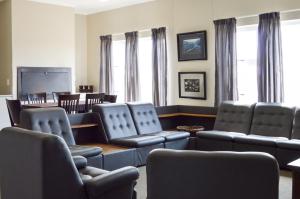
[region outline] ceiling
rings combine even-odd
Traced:
[[[136,4],[139,4],[151,1],[155,1],[153,0],[29,0],[31,1],[35,1],[35,2],[51,4],[70,7],[73,7],[77,13],[84,14],[91,14],[95,13],[114,9],[128,6]]]

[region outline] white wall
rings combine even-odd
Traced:
[[[87,16],[87,33],[88,37],[87,42],[88,83],[98,86],[99,82],[99,49],[100,45],[99,36],[106,34],[112,34],[123,33],[128,31],[148,29],[155,27],[166,26],[168,30],[169,41],[168,46],[170,52],[169,61],[169,83],[170,87],[168,95],[170,104],[194,105],[205,106],[214,106],[214,74],[215,70],[214,61],[214,31],[213,20],[222,18],[233,17],[249,16],[272,11],[282,11],[300,9],[300,1],[298,0],[200,0],[158,0],[156,1],[147,3],[109,11]],[[199,61],[177,62],[177,47],[176,34],[184,32],[196,31],[199,30],[207,30],[208,34],[208,61]],[[178,97],[178,71],[205,71],[207,74],[207,100],[203,100],[183,99]]]
[[[73,68],[73,73],[75,74],[74,70],[75,66],[75,17],[74,10],[71,8],[46,4],[42,4],[34,2],[22,0],[12,0],[12,50],[13,54],[12,58],[13,90],[14,97],[16,96],[17,84],[17,66],[24,66],[49,67],[69,67]],[[73,78],[73,82],[75,82],[75,78]]]
[[[7,108],[5,99],[11,99],[11,96],[10,95],[4,96],[6,95],[0,95],[0,131],[3,128],[11,126],[10,122]]]

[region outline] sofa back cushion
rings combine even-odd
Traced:
[[[255,107],[252,122],[250,133],[251,134],[267,136],[280,137],[285,137],[290,138],[292,127],[294,113],[294,109],[290,107],[275,103],[257,103]]]
[[[219,106],[217,116],[214,127],[214,130],[226,131],[239,132],[248,134],[249,132],[252,118],[254,105],[244,104],[243,104],[236,102],[227,101],[225,102],[224,102]]]
[[[53,134],[63,138],[68,145],[75,145],[75,142],[70,124],[66,113],[64,109],[62,108],[38,108],[34,109],[25,109],[21,111],[20,122],[20,127],[23,128],[36,131]]]
[[[118,104],[113,103],[109,104],[102,104],[94,105],[93,108],[93,112],[98,112],[100,115],[103,125],[106,134],[109,141],[110,140],[120,138],[133,136],[138,135],[132,118],[128,107],[126,104]]]
[[[162,131],[162,128],[160,122],[153,104],[149,103],[128,103],[129,108],[135,124],[138,134],[145,134],[154,133]]]
[[[294,139],[300,139],[300,108],[296,108],[294,118],[292,132],[291,138]]]

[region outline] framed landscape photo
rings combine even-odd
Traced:
[[[207,46],[206,31],[199,31],[195,32],[183,33],[177,34],[177,39],[178,57],[178,61],[200,60],[207,60]]]
[[[199,99],[206,100],[206,73],[204,72],[180,72],[178,73],[179,85],[179,97],[182,98],[186,98]]]

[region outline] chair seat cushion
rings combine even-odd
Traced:
[[[293,139],[291,140],[281,140],[277,142],[277,146],[280,148],[287,149],[295,150],[299,150],[300,152],[300,140],[298,139]]]
[[[162,143],[166,140],[164,138],[160,136],[140,135],[138,136],[132,136],[124,138],[116,139],[111,140],[111,143],[123,146],[132,147],[142,147]]]
[[[90,157],[100,155],[102,153],[102,149],[99,147],[82,146],[80,145],[72,145],[70,146],[69,147],[69,148],[71,152],[72,156],[77,156]]]
[[[150,135],[160,136],[166,139],[164,140],[166,141],[172,141],[182,139],[188,138],[190,135],[190,133],[183,131],[161,131],[163,132],[153,133]]]
[[[196,133],[196,136],[199,138],[211,139],[222,140],[231,141],[236,137],[242,137],[246,136],[246,134],[235,132],[219,131],[214,130],[210,131],[200,131]]]
[[[273,137],[269,136],[253,135],[246,135],[248,136],[238,137],[234,138],[235,142],[245,144],[263,145],[268,146],[272,146],[276,147],[277,146],[277,142],[281,140],[288,140],[287,138],[283,137]]]

